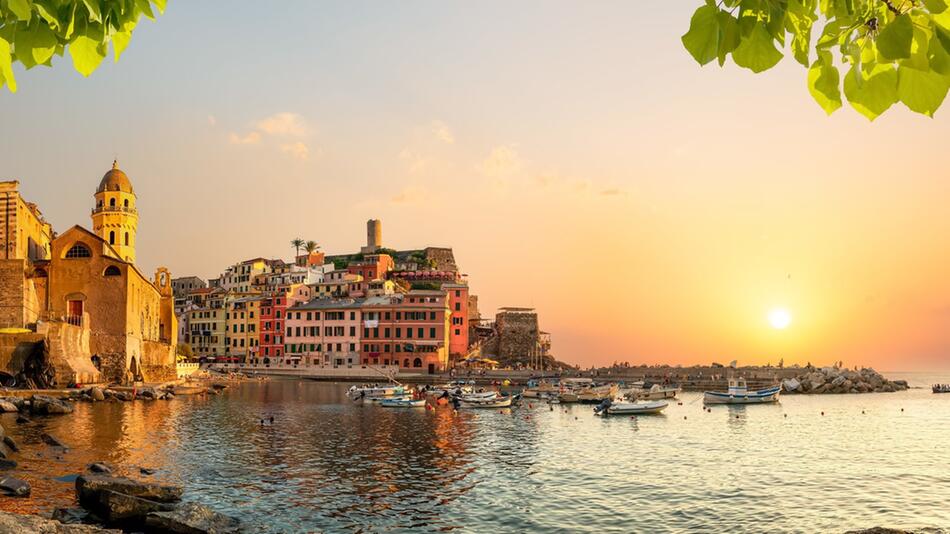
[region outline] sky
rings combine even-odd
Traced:
[[[328,254],[356,251],[365,241],[365,220],[380,218],[387,247],[451,246],[485,317],[501,306],[535,306],[558,359],[583,366],[620,362],[688,364],[718,362],[870,365],[882,370],[929,370],[950,368],[950,184],[944,159],[950,127],[947,109],[931,119],[897,107],[872,123],[847,107],[828,118],[806,92],[806,71],[790,58],[759,76],[732,65],[699,67],[679,42],[699,1],[654,2],[648,11],[630,1],[333,2],[175,1],[156,22],[142,20],[118,64],[109,59],[87,79],[60,57],[51,69],[17,70],[19,93],[0,92],[0,179],[19,179],[24,197],[37,203],[57,231],[89,222],[95,187],[115,157],[134,183],[139,205],[138,265],[147,272],[162,264],[178,275],[216,276],[229,264],[255,256],[291,258],[293,237],[316,240]],[[767,319],[774,309],[787,309],[792,323],[778,330]]]

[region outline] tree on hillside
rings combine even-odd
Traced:
[[[295,238],[291,241],[291,245],[295,248],[296,253],[295,258],[300,255],[300,249],[305,246],[305,241],[300,238]]]
[[[0,87],[6,85],[11,92],[16,92],[17,86],[12,67],[17,62],[27,69],[40,65],[51,67],[54,55],[62,57],[68,49],[74,68],[84,76],[89,76],[106,56],[111,41],[116,62],[128,45],[133,31],[142,15],[154,20],[156,10],[159,14],[165,11],[166,0],[0,0]]]
[[[719,0],[706,0],[692,15],[688,32],[682,36],[682,44],[702,66],[716,59],[721,67],[730,55],[735,64],[757,73],[770,69],[782,59],[787,45],[794,59],[807,69],[807,87],[814,99],[829,114],[842,106],[842,93],[854,109],[872,121],[898,101],[914,112],[932,116],[942,103],[950,86],[950,0]]]

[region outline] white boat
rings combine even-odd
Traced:
[[[499,396],[496,391],[484,391],[480,392],[475,392],[459,395],[460,400],[482,400],[493,399]]]
[[[594,412],[603,415],[638,415],[657,414],[661,412],[668,406],[668,402],[659,399],[659,401],[637,402],[611,402],[603,404]]]
[[[937,384],[932,386],[932,389],[933,393],[950,393],[950,384]]]
[[[727,392],[704,392],[704,404],[751,404],[772,403],[778,401],[781,388],[781,384],[760,390],[748,391],[745,379],[741,378],[730,378]]]
[[[352,386],[347,392],[348,397],[354,400],[376,399],[398,397],[409,394],[405,387],[400,385],[390,386],[373,386]]]
[[[649,388],[634,388],[630,390],[630,397],[639,400],[652,400],[673,399],[682,391],[680,387],[676,386],[663,386],[659,384],[654,384]]]
[[[411,395],[407,394],[403,395],[394,396],[386,397],[364,397],[355,401],[360,403],[360,401],[364,404],[378,404],[388,400],[400,401],[411,400]]]
[[[460,403],[460,407],[467,408],[501,408],[510,407],[512,403],[512,397],[508,396],[500,396],[502,397],[486,398],[463,398],[459,399]]]
[[[598,403],[608,399],[612,399],[616,397],[618,392],[618,386],[615,384],[608,384],[610,385],[597,386],[593,386],[579,391],[577,396],[579,402],[586,403]]]
[[[551,396],[557,396],[560,392],[560,386],[542,378],[541,380],[529,380],[527,388],[523,390],[522,395],[526,398],[541,398]]]
[[[402,399],[388,398],[390,399],[383,399],[379,401],[380,406],[385,407],[399,408],[414,407],[424,407],[426,403],[425,399],[412,399],[408,398]]]

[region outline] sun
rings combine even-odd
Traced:
[[[792,318],[790,313],[787,309],[781,308],[775,308],[768,312],[768,321],[773,328],[781,330],[786,328],[791,324]]]

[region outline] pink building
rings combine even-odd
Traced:
[[[447,294],[450,317],[449,342],[449,353],[451,358],[456,359],[467,354],[469,346],[469,296],[467,283],[445,283],[442,288]]]
[[[362,306],[362,325],[360,358],[363,365],[398,365],[401,370],[428,373],[442,372],[448,368],[449,320],[450,315],[445,290],[412,290],[407,293],[364,299]]]
[[[350,299],[341,300],[329,299],[315,299],[309,302],[296,304],[286,310],[285,345],[287,357],[294,359],[305,365],[323,365],[337,367],[359,365],[360,323],[360,311],[361,301]]]
[[[347,270],[350,274],[357,275],[363,278],[355,286],[351,285],[350,296],[357,297],[361,297],[366,296],[367,288],[369,283],[375,280],[385,279],[388,272],[392,270],[394,266],[393,259],[387,254],[367,254],[363,260],[349,263]]]

